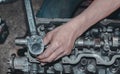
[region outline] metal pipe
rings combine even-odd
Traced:
[[[36,35],[37,34],[35,24],[36,26],[35,18],[33,12],[33,10],[31,0],[24,0],[24,2],[26,10],[28,21],[30,31],[31,35]]]

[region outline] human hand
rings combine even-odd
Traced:
[[[71,52],[74,45],[74,43],[77,37],[77,33],[75,27],[74,29],[73,25],[63,24],[65,25],[63,25],[59,27],[58,27],[52,31],[48,33],[47,34],[44,39],[44,43],[45,45],[49,44],[47,48],[42,54],[37,57],[38,60],[43,63],[48,63],[56,60],[66,55],[69,55]]]

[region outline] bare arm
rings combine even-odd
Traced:
[[[106,17],[116,10],[116,9],[120,8],[120,0],[94,0],[94,1],[83,13],[76,17],[72,20],[69,22],[67,23],[70,24],[75,24],[73,25],[79,28],[78,30],[80,31],[78,31],[80,35],[81,34],[88,28],[96,23],[102,19]]]
[[[92,4],[81,14],[74,18],[72,20],[65,24],[48,33],[44,39],[44,43],[46,44],[51,43],[47,46],[49,47],[39,56],[38,55],[38,60],[41,62],[45,63],[47,62],[51,62],[56,60],[65,55],[69,55],[70,54],[73,47],[75,41],[77,37],[78,37],[90,27],[96,23],[100,20],[104,18],[120,7],[120,0],[94,0]]]

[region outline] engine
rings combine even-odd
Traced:
[[[40,54],[48,47],[43,44],[43,40],[42,40],[46,34],[50,31],[54,30],[54,29],[62,24],[67,22],[71,20],[69,19],[45,19],[35,18],[33,14],[32,3],[31,5],[31,0],[24,0],[25,7],[28,20],[29,31],[29,35],[28,35],[24,38],[19,38],[15,40],[15,43],[24,47],[23,49],[18,50],[18,54],[19,56],[14,55],[16,54],[12,54],[10,59],[9,62],[10,67],[8,73],[15,74],[118,74],[120,73],[119,69],[120,71],[120,22],[119,20],[115,20],[105,19],[103,21],[99,22],[95,25],[90,28],[82,35],[75,41],[73,50],[72,51],[70,55],[63,57],[51,63],[49,63],[43,66],[40,63],[37,59],[36,61],[36,56],[40,55]]]
[[[28,74],[119,74],[120,62],[120,21],[113,20],[109,20],[105,19],[89,29],[81,36],[76,40],[72,53],[68,56],[63,57],[60,59],[54,62],[48,64],[44,66],[42,66],[30,52],[32,52],[26,48],[25,48],[18,51],[18,55],[20,55],[21,56],[17,57],[14,55],[11,56],[10,65],[10,67],[11,71],[20,70]],[[64,23],[70,20],[68,19],[38,19],[37,26],[37,31],[41,37],[42,38],[50,31],[54,29]],[[37,50],[38,48],[36,48],[34,48],[34,54],[36,54],[42,49]],[[15,41],[20,44],[26,41],[23,40],[21,42],[20,40]],[[39,48],[44,48],[46,47],[42,46],[41,46]],[[36,44],[36,46],[39,46],[39,45]],[[33,47],[35,47],[34,44]],[[30,40],[32,40],[31,38]],[[40,45],[42,45],[41,43]]]

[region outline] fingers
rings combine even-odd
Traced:
[[[57,48],[59,49],[55,49],[57,50],[55,51],[48,57],[44,59],[39,60],[42,62],[51,62],[55,60],[57,57],[58,59],[58,56],[62,57],[64,52],[61,48]],[[61,54],[62,54],[62,55],[61,56]]]
[[[39,56],[38,55],[38,59],[44,59],[49,57],[54,51],[60,47],[61,46],[55,43],[51,43],[53,44],[50,44],[46,50]]]
[[[64,56],[66,55],[63,53],[56,58],[55,58],[54,62],[55,61],[59,59]]]
[[[42,66],[46,65],[46,63],[41,63],[41,67]],[[39,59],[38,61],[40,62]]]

